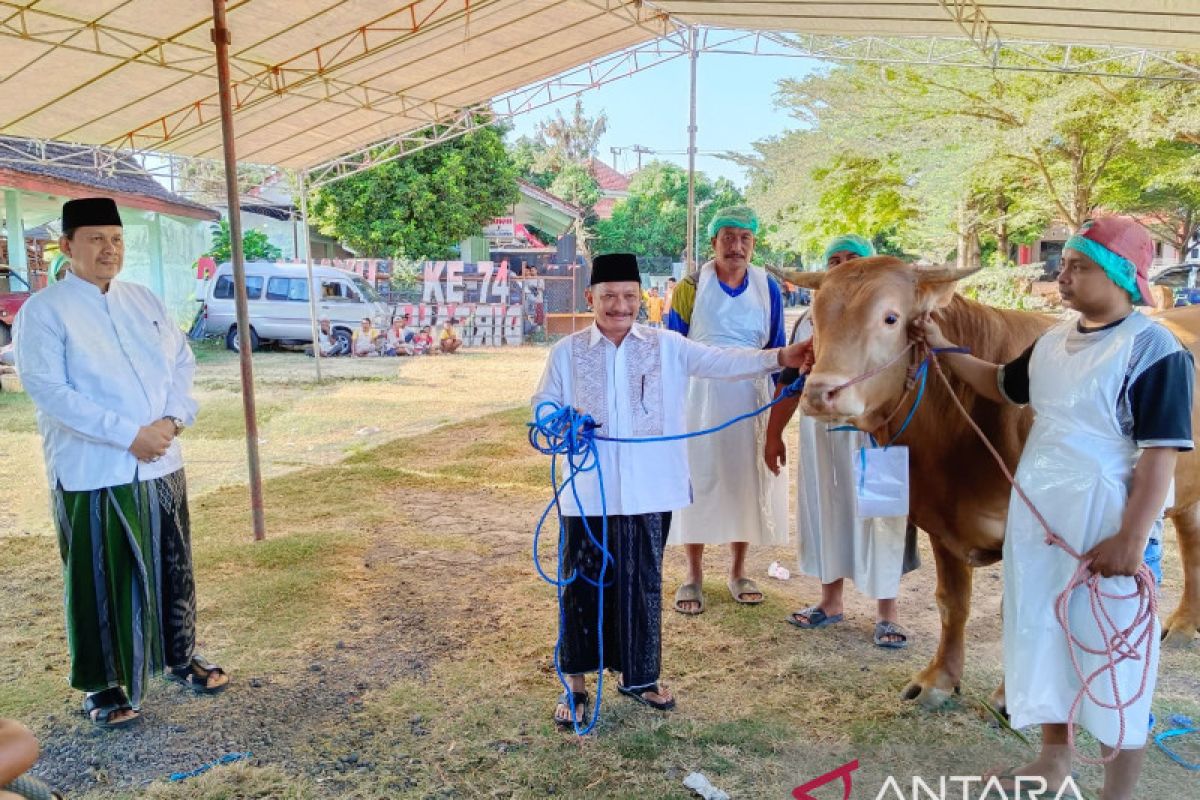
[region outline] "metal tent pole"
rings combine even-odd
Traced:
[[[688,183],[687,206],[687,223],[685,243],[685,266],[689,274],[696,271],[696,255],[694,243],[696,236],[695,181],[695,168],[697,121],[697,69],[699,53],[698,44],[698,30],[694,25],[689,32],[690,90],[690,118],[688,130]]]
[[[307,173],[299,173],[299,187],[303,225],[303,234],[308,286],[310,319],[314,362],[317,382],[322,383],[321,352],[320,354],[318,315],[316,296],[318,288],[315,283],[311,250],[311,238],[309,232],[308,198]]]
[[[242,395],[245,421],[252,517],[255,540],[265,540],[266,533],[264,516],[251,350],[251,332],[249,320],[237,175],[228,53],[231,39],[225,16],[225,0],[213,0],[213,23],[212,37],[216,50],[226,190],[229,213],[229,224],[241,373]]]

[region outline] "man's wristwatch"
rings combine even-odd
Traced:
[[[174,436],[178,437],[183,432],[186,427],[182,419],[172,416],[166,416],[162,418],[171,422],[174,426]]]

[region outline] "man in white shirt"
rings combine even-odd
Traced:
[[[676,704],[672,693],[658,682],[661,658],[661,563],[672,512],[692,503],[686,444],[680,441],[644,443],[596,442],[599,469],[580,473],[575,482],[579,503],[569,491],[560,500],[567,527],[561,574],[580,574],[563,589],[561,667],[571,689],[560,697],[553,719],[562,727],[572,727],[571,707],[578,723],[585,721],[589,700],[583,674],[604,667],[622,672],[619,692],[656,709],[668,710]],[[624,254],[599,255],[594,261],[588,299],[594,311],[594,325],[559,341],[551,351],[533,407],[549,401],[578,409],[594,418],[600,436],[644,438],[685,433],[685,397],[690,376],[742,380],[776,372],[784,365],[807,369],[812,355],[808,343],[770,350],[713,347],[689,340],[675,333],[634,323],[641,304],[640,277],[635,256]],[[605,559],[590,537],[599,542],[606,512],[610,555],[604,578],[604,661],[601,665],[597,636],[598,588]]]
[[[73,262],[64,279],[33,295],[16,319],[15,343],[22,382],[37,409],[64,568],[66,615],[72,686],[86,693],[84,709],[94,723],[108,727],[136,722],[148,676],[162,672],[198,692],[219,692],[229,681],[226,672],[194,653],[196,604],[183,461],[178,435],[195,420],[197,405],[191,395],[195,361],[180,329],[156,295],[140,285],[115,280],[124,263],[123,227],[115,202],[107,198],[86,198],[64,203],[61,249]]]

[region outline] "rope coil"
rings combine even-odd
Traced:
[[[1058,547],[1078,562],[1075,572],[1054,603],[1055,616],[1067,640],[1071,664],[1081,685],[1068,714],[1068,743],[1072,751],[1084,763],[1096,765],[1109,763],[1120,754],[1126,735],[1126,711],[1143,696],[1150,679],[1150,658],[1140,649],[1151,644],[1157,612],[1157,600],[1153,575],[1143,562],[1134,576],[1136,590],[1127,594],[1114,594],[1101,589],[1102,576],[1092,572],[1088,562],[1056,533],[1016,480],[1001,456],[961,402],[935,356],[942,351],[930,350],[928,356],[954,404],[994,458],[1004,476],[1043,529],[1046,545]],[[1109,755],[1093,758],[1081,753],[1076,744],[1074,721],[1085,698],[1101,708],[1118,712],[1118,738]],[[1086,591],[1094,620],[1105,644],[1103,649],[1088,646],[1071,631],[1069,607],[1072,595],[1079,589]],[[1143,661],[1139,688],[1131,698],[1122,699],[1117,678],[1117,666],[1126,661]],[[1104,600],[1130,600],[1138,598],[1138,610],[1129,626],[1119,627],[1104,604]],[[1088,675],[1080,665],[1077,652],[1105,656],[1105,663]],[[1114,701],[1108,702],[1098,697],[1092,687],[1093,682],[1107,674]]]
[[[555,671],[564,689],[575,733],[582,736],[592,732],[599,720],[602,698],[604,671],[603,613],[605,588],[613,584],[605,578],[610,564],[616,565],[608,546],[608,514],[603,478],[596,442],[633,444],[682,440],[712,434],[760,414],[787,398],[801,394],[807,377],[802,375],[781,390],[776,398],[759,408],[707,429],[680,434],[636,438],[603,436],[597,433],[599,426],[591,416],[575,408],[548,401],[539,404],[534,411],[534,420],[528,424],[530,445],[540,453],[551,456],[550,476],[553,496],[540,516],[534,532],[532,552],[535,569],[543,580],[556,588],[559,611],[558,635],[554,650]],[[597,588],[598,683],[591,718],[583,727],[577,717],[574,696],[562,670],[560,657],[565,621],[563,590],[578,578]],[[569,487],[588,539],[602,553],[599,579],[595,582],[579,571],[564,577],[563,569],[566,529],[561,502],[562,494]],[[589,524],[575,483],[578,476],[595,470],[601,502],[601,529],[598,541]],[[559,525],[556,576],[551,578],[543,568],[539,553],[543,529],[551,511],[556,511]],[[566,476],[559,482],[559,458],[566,460]]]

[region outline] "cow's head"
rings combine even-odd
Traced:
[[[794,284],[814,290],[811,313],[814,326],[815,364],[808,378],[802,401],[803,412],[827,420],[846,420],[867,431],[881,426],[903,396],[910,359],[904,352],[910,340],[910,323],[920,316],[950,303],[957,281],[976,270],[918,269],[894,257],[877,256],[851,260],[822,273],[786,272],[785,277]],[[838,389],[849,381],[891,363],[888,367],[864,381]]]

